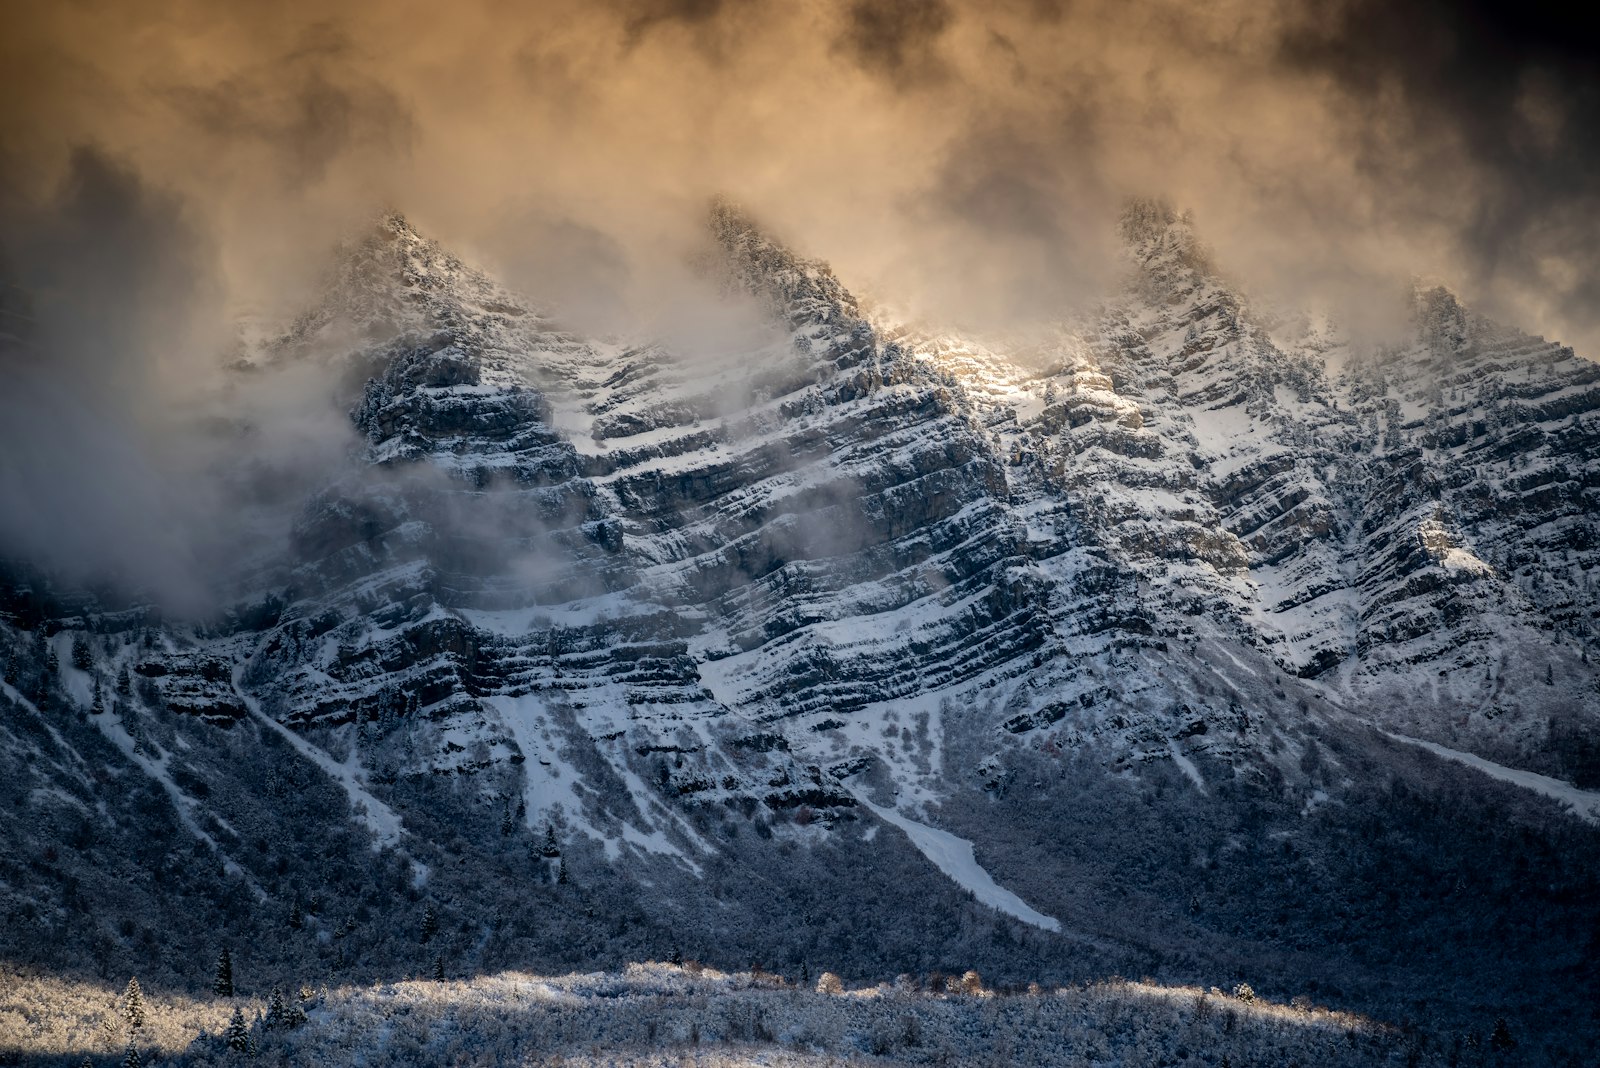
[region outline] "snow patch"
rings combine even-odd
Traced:
[[[1470,766],[1492,777],[1524,788],[1551,798],[1570,808],[1575,816],[1588,822],[1600,824],[1600,792],[1584,790],[1562,780],[1519,769],[1510,768],[1471,754],[1452,749],[1436,743],[1390,732],[1382,732],[1392,739],[1423,748],[1438,756]]]
[[[357,767],[336,761],[328,754],[305,740],[261,711],[258,703],[246,693],[241,685],[242,665],[236,665],[234,671],[234,690],[254,718],[268,729],[274,731],[304,756],[314,762],[345,789],[353,812],[374,834],[373,850],[399,845],[403,831],[400,818],[394,811],[368,791],[359,780]]]
[[[975,861],[972,842],[908,818],[893,810],[879,807],[858,792],[852,791],[860,803],[882,819],[900,828],[922,853],[957,884],[974,893],[978,900],[995,909],[1041,929],[1058,933],[1062,930],[1060,922],[1031,908],[1019,896],[999,885],[990,874]]]

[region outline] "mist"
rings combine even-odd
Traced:
[[[630,0],[452,4],[82,2],[13,13],[0,48],[0,240],[8,283],[32,303],[5,347],[0,416],[0,542],[85,578],[103,571],[193,605],[207,597],[193,576],[240,552],[236,475],[249,464],[288,501],[353,446],[329,380],[311,369],[273,379],[227,434],[202,417],[220,391],[238,316],[290,317],[313,302],[331,244],[389,206],[585,332],[697,334],[681,273],[713,192],[740,200],[803,254],[826,257],[852,291],[886,299],[927,321],[1005,331],[1061,318],[1097,298],[1119,270],[1112,223],[1125,197],[1156,194],[1190,210],[1219,264],[1263,297],[1331,309],[1352,326],[1380,329],[1411,275],[1439,276],[1471,302],[1524,326],[1600,352],[1600,301],[1595,300],[1595,65],[1547,15],[1510,21],[1495,6],[1310,4],[912,0]]]

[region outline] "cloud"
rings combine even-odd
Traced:
[[[1568,7],[1547,3],[1447,3],[1437,0],[1401,5],[1350,0],[1327,8],[1306,10],[1286,25],[1278,58],[1292,76],[1324,78],[1345,123],[1344,137],[1368,183],[1385,194],[1384,212],[1398,227],[1423,223],[1440,231],[1461,281],[1513,317],[1519,312],[1578,331],[1590,342],[1600,330],[1600,247],[1594,239],[1600,191],[1593,178],[1600,158],[1600,58],[1576,30]]]
[[[836,44],[863,71],[903,87],[942,78],[946,72],[943,62],[937,53],[937,43],[954,20],[955,12],[945,0],[856,0],[846,7]]]
[[[1506,318],[1600,352],[1595,61],[1548,5],[1396,5],[1371,2],[1023,0],[631,0],[461,4],[164,0],[79,0],[15,13],[0,43],[0,246],[40,309],[40,336],[4,356],[9,368],[114,433],[98,449],[140,458],[150,477],[117,476],[127,484],[170,485],[180,399],[213,390],[228,317],[242,310],[291,315],[313,302],[329,245],[382,207],[396,205],[443,242],[597,329],[616,329],[675,301],[708,195],[728,192],[805,254],[829,258],[843,281],[936,320],[1001,328],[1050,319],[1096,298],[1114,269],[1113,214],[1125,196],[1158,194],[1192,210],[1219,263],[1253,288],[1360,312],[1401,291],[1411,273],[1438,274]],[[27,437],[39,424],[15,399],[0,436],[14,493],[94,481],[93,433],[59,455]],[[286,441],[300,397],[324,419],[329,401],[318,382],[283,383],[282,398],[254,417],[260,433]],[[59,521],[8,512],[12,540]],[[107,503],[117,526],[139,527],[138,510]],[[205,502],[195,502],[190,526],[210,526]]]

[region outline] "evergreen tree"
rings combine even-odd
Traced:
[[[93,699],[90,712],[96,715],[102,714],[105,710],[105,706],[104,689],[101,680],[96,678],[93,689]]]
[[[229,949],[225,945],[220,952],[216,967],[216,972],[213,989],[218,996],[232,998],[234,994],[233,968]]]
[[[567,869],[564,859],[562,859],[558,865],[557,885],[568,885],[569,879]]]
[[[560,851],[552,824],[547,824],[547,832],[545,838],[543,849],[543,856],[547,858],[556,858],[560,856]]]
[[[433,976],[434,980],[438,982],[445,982],[445,970],[442,955],[436,955],[434,963]]]
[[[242,1053],[249,1053],[251,1045],[249,1030],[241,1010],[236,1007],[229,1021],[225,1035],[226,1046],[229,1050]]]
[[[142,1061],[137,1049],[131,1037],[126,1048],[123,1064],[123,1068],[142,1068]]]
[[[85,636],[80,634],[74,637],[71,646],[71,659],[72,665],[75,669],[86,672],[92,670],[94,665],[94,658],[88,642]]]
[[[270,1029],[286,1026],[287,1020],[287,1012],[281,988],[275,985],[270,992],[269,1003],[265,1018],[265,1026]]]
[[[298,896],[292,903],[288,919],[288,926],[294,930],[302,930],[304,923],[302,912]]]
[[[438,918],[431,904],[425,908],[420,934],[420,942],[427,945],[438,932]]]
[[[122,1014],[131,1032],[141,1029],[148,1023],[141,987],[136,977],[130,978],[124,993]]]
[[[511,810],[508,805],[504,812],[500,825],[500,833],[504,836],[510,836],[513,832],[515,828],[515,822]]]
[[[49,645],[47,649],[45,660],[45,672],[47,679],[54,681],[59,675],[59,661],[53,645]]]
[[[1498,1052],[1508,1052],[1516,1047],[1517,1043],[1510,1033],[1506,1020],[1502,1017],[1496,1019],[1489,1040],[1490,1048]]]
[[[124,697],[131,696],[131,678],[126,664],[119,666],[115,684],[116,693]]]

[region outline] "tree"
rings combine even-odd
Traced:
[[[431,904],[425,908],[420,933],[420,940],[423,945],[429,943],[437,933],[439,925],[437,916]]]
[[[434,980],[438,982],[445,982],[445,970],[442,955],[436,955],[434,962],[433,975]]]
[[[99,715],[105,711],[104,687],[101,681],[98,677],[93,685],[93,698],[90,710],[91,714]]]
[[[80,634],[73,638],[71,646],[71,659],[72,665],[76,670],[88,672],[94,668],[94,658],[88,642],[84,635]]]
[[[544,857],[549,858],[557,858],[561,856],[560,851],[552,824],[547,824],[547,831],[542,852]]]
[[[566,885],[569,881],[567,867],[563,858],[559,863],[558,870],[557,881],[558,885]]]
[[[843,987],[841,978],[832,972],[824,972],[819,979],[816,988],[817,993],[833,995],[842,993]]]
[[[241,1010],[236,1006],[229,1021],[225,1035],[226,1047],[232,1051],[246,1053],[250,1052],[250,1034]]]
[[[292,903],[288,919],[288,926],[294,930],[299,930],[303,928],[304,923],[302,911],[298,897]]]
[[[265,1018],[265,1026],[270,1029],[286,1026],[287,1020],[287,1012],[281,987],[274,986],[270,993],[268,1007]]]
[[[141,988],[137,978],[133,977],[129,981],[124,992],[122,1014],[131,1032],[141,1029],[147,1024],[147,1016]]]
[[[229,949],[225,945],[220,952],[216,967],[216,972],[213,989],[218,996],[230,998],[234,996],[233,968]]]
[[[1515,1048],[1517,1044],[1516,1040],[1511,1036],[1506,1020],[1502,1017],[1496,1019],[1489,1040],[1489,1047],[1498,1052],[1508,1052]]]
[[[131,696],[131,678],[126,664],[119,666],[115,684],[116,694],[125,697]]]
[[[130,1037],[126,1049],[123,1064],[123,1068],[142,1068],[142,1061],[137,1049]]]

